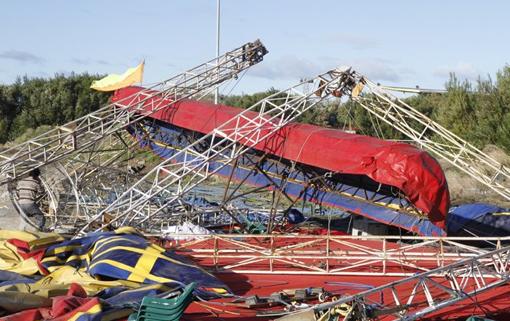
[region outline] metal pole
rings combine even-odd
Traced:
[[[219,57],[220,45],[220,0],[217,0],[217,11],[216,38],[216,57]],[[215,90],[215,94],[214,101],[215,104],[218,104],[219,90],[218,86]]]

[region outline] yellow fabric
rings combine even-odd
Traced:
[[[27,276],[36,274],[40,271],[36,260],[32,258],[28,258],[30,259],[25,260],[15,263],[10,263],[1,259],[0,260],[0,270],[8,271],[18,273],[22,275],[27,275]]]
[[[64,240],[64,238],[57,234],[53,233],[30,232],[22,231],[0,230],[0,270],[4,270],[17,273],[24,275],[32,275],[40,272],[37,262],[33,257],[25,260],[18,254],[16,246],[6,241],[12,238],[26,242],[31,250],[35,250],[42,247],[59,242]]]
[[[354,98],[359,96],[359,95],[362,91],[364,87],[364,84],[362,82],[358,82],[358,83],[353,89],[351,95]]]
[[[64,238],[58,234],[54,233],[32,232],[23,231],[3,230],[0,229],[0,241],[12,239],[20,240],[28,243],[30,250],[35,250],[39,248],[45,247],[59,242],[64,241]]]
[[[17,250],[15,246],[10,243],[6,241],[0,241],[0,269],[4,268],[6,264],[14,264],[19,262],[23,259],[21,257],[17,252]]]
[[[99,80],[92,82],[91,88],[100,91],[112,91],[134,84],[132,83],[142,82],[144,66],[144,61],[136,67],[130,68],[124,73],[122,75],[114,74],[109,75]]]
[[[506,216],[510,215],[510,212],[499,212],[497,213],[493,213],[493,215],[500,216]]]
[[[40,233],[39,238],[28,242],[31,251],[46,247],[47,247],[54,244],[59,243],[65,240],[63,237],[57,234],[53,233]]]
[[[0,293],[0,308],[4,313],[4,310],[8,312],[8,314],[13,313],[24,310],[29,309],[44,307],[49,307],[52,305],[52,301],[50,299],[29,293],[21,293],[13,291],[8,291]]]
[[[39,267],[36,260],[32,258],[25,260],[17,253],[15,246],[6,241],[0,241],[0,270],[3,270],[18,273],[24,275],[31,275],[35,274],[39,272]]]
[[[115,241],[123,238],[123,234],[141,234],[135,229],[127,227],[114,231],[120,235],[97,241],[91,251],[82,255],[74,255],[64,258],[58,258],[57,255],[67,251],[71,251],[78,246],[73,245],[58,247],[51,251],[48,251],[42,261],[58,262],[58,265],[47,267],[50,274],[33,283],[20,283],[0,287],[0,297],[4,291],[13,291],[34,294],[49,298],[61,295],[65,295],[71,283],[76,283],[82,286],[88,295],[93,295],[106,288],[122,286],[131,289],[138,289],[146,279],[161,283],[170,282],[174,280],[156,276],[150,274],[151,269],[159,258],[169,259],[162,256],[164,249],[155,245],[149,246],[145,249],[126,247],[113,247],[106,251],[110,251],[120,248],[141,254],[137,264],[133,267],[115,261],[103,260],[102,262],[129,271],[131,275],[128,280],[103,281],[95,278],[88,274],[85,268],[80,269],[64,264],[68,261],[77,259],[86,260],[90,263],[90,255],[99,249]],[[18,254],[15,246],[6,241],[9,239],[18,239],[26,242],[32,246],[37,247],[63,240],[61,236],[51,233],[33,233],[22,231],[14,231],[0,230],[0,269],[19,273],[25,275],[33,275],[41,272],[36,260],[32,258],[25,260]],[[153,285],[158,287],[163,285]]]
[[[130,226],[125,226],[123,227],[117,228],[114,232],[117,234],[129,234],[138,235],[144,237],[145,237],[142,233],[135,228]]]
[[[34,240],[38,238],[37,233],[33,233],[24,231],[4,230],[0,230],[0,240],[16,239],[28,242]]]
[[[3,291],[15,291],[25,293],[30,293],[45,297],[51,297],[63,295],[67,292],[71,283],[76,283],[82,286],[89,296],[95,295],[98,292],[106,288],[123,286],[132,289],[140,287],[140,283],[122,280],[112,281],[104,281],[98,280],[89,275],[85,270],[78,270],[70,266],[63,266],[34,283],[29,283],[25,284],[21,283],[0,287],[0,296]]]
[[[161,256],[158,254],[162,253],[157,249],[152,247],[147,247],[143,252],[142,256],[138,260],[133,270],[128,279],[128,280],[138,282],[144,282],[145,278],[151,275],[151,271],[156,261]]]
[[[43,285],[35,283],[19,283],[0,287],[0,297],[3,292],[10,292],[29,293],[48,298],[65,295],[69,288],[69,284],[47,284]]]
[[[93,295],[106,288],[120,286],[131,288],[138,288],[141,284],[134,282],[121,280],[113,281],[103,281],[95,279],[83,270],[78,270],[70,266],[64,265],[35,283],[30,285],[33,288],[39,290],[45,287],[51,287],[55,285],[64,285],[68,287],[71,283],[76,283],[82,286],[89,295]]]
[[[112,242],[123,239],[129,243],[133,242],[138,245],[135,241],[127,239],[124,234],[141,234],[135,229],[126,227],[116,230],[117,235],[99,240],[95,243],[93,248],[83,255],[72,255],[60,258],[56,255],[75,249],[76,245],[57,247],[51,251],[48,251],[42,261],[47,262],[56,262],[57,266],[48,266],[50,274],[33,283],[20,283],[0,287],[0,297],[2,292],[11,291],[34,294],[48,298],[65,294],[71,283],[76,283],[82,286],[88,295],[94,295],[105,288],[116,287],[124,287],[134,290],[140,288],[142,282],[149,281],[160,283],[173,283],[173,279],[157,276],[150,273],[157,260],[164,260],[183,265],[187,265],[164,255],[165,249],[154,244],[149,245],[142,249],[128,246],[112,246]],[[56,234],[47,234],[0,230],[0,269],[12,271],[25,275],[40,273],[37,261],[32,258],[25,260],[18,254],[15,246],[6,241],[13,238],[22,240],[35,246],[42,244],[51,244],[62,238]],[[76,259],[88,261],[87,267],[92,268],[97,264],[107,264],[129,272],[128,280],[103,281],[90,275],[85,267],[78,269],[64,263]],[[130,251],[140,256],[135,266],[129,266],[116,260],[103,259],[90,266],[90,256],[99,251],[103,254],[118,250]],[[157,287],[163,285],[153,285]]]

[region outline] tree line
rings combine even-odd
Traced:
[[[28,138],[43,130],[65,123],[91,112],[107,104],[110,94],[100,92],[90,89],[91,82],[103,76],[86,74],[59,74],[49,79],[24,77],[9,85],[0,85],[0,143]],[[510,66],[506,66],[496,74],[496,80],[479,78],[477,82],[461,81],[453,73],[445,85],[448,92],[439,94],[417,94],[404,99],[407,103],[468,141],[479,147],[494,144],[510,153]],[[346,102],[339,104],[329,104],[307,111],[298,121],[329,127],[355,131],[359,133],[383,138],[400,139],[404,138],[391,127],[377,120],[362,108],[351,102]],[[264,92],[252,94],[222,96],[220,100],[222,104],[246,108],[267,96],[276,93],[276,89],[272,88]]]
[[[0,85],[0,143],[14,140],[22,136],[34,136],[26,133],[34,133],[58,125],[65,123],[96,110],[108,102],[110,95],[90,89],[91,82],[104,76],[97,75],[79,74],[73,74],[68,75],[58,74],[49,79],[41,78],[19,78],[11,85]]]

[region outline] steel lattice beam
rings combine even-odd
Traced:
[[[510,169],[469,143],[432,120],[365,77],[355,72],[353,76],[358,84],[359,89],[363,88],[363,93],[353,95],[353,100],[358,103],[366,110],[406,136],[423,148],[442,158],[477,181],[490,188],[510,201]]]
[[[269,235],[224,234],[202,235],[189,235],[165,233],[152,234],[167,240],[175,240],[175,251],[183,251],[199,261],[202,266],[216,273],[244,273],[265,274],[272,273],[310,275],[387,276],[407,277],[429,271],[501,248],[501,244],[509,241],[510,237],[496,238],[439,237],[389,236],[358,236],[273,234]],[[484,249],[471,245],[463,244],[461,242],[485,242],[491,240],[494,244]],[[192,241],[177,241],[183,239]],[[430,276],[443,276],[439,274]]]
[[[267,51],[259,40],[252,43],[248,43],[223,55],[137,93],[117,102],[105,106],[94,112],[50,131],[19,145],[6,150],[0,154],[0,185],[14,180],[34,169],[65,158],[69,155],[92,146],[104,138],[112,135],[159,110],[167,108],[177,101],[191,97],[208,89],[215,88],[221,83],[236,76],[242,71],[262,60]],[[138,102],[131,105],[132,100]]]
[[[343,297],[336,301],[319,304],[310,308],[317,313],[324,313],[333,308],[346,304],[352,306],[351,315],[356,313],[356,320],[370,320],[387,319],[390,315],[395,319],[409,321],[416,320],[434,312],[437,312],[458,302],[468,299],[506,284],[510,277],[510,267],[509,263],[510,247],[505,247],[423,273],[352,295]],[[310,310],[304,310],[296,313],[304,313]],[[343,320],[350,320],[348,315]],[[380,298],[387,298],[381,302]]]
[[[319,83],[319,89],[312,93],[308,88],[308,93],[299,93],[297,89],[301,84],[276,94],[261,101],[170,158],[157,167],[131,188],[111,205],[96,215],[95,219],[102,217],[107,212],[115,217],[114,222],[137,225],[143,223],[164,212],[164,208],[178,200],[186,193],[222,168],[209,169],[212,160],[228,164],[241,155],[247,150],[271,136],[275,131],[284,126],[326,96],[334,92],[352,95],[352,99],[363,107],[425,148],[447,160],[480,182],[485,184],[510,200],[510,190],[499,182],[498,178],[510,179],[509,170],[498,162],[397,98],[388,93],[358,73],[349,71],[338,75],[337,83],[341,83],[341,87],[331,90],[334,77],[330,74],[324,74],[313,80]],[[197,152],[195,147],[205,143],[211,145],[203,152]],[[317,93],[321,93],[321,97],[310,104],[310,99]],[[249,111],[260,110],[257,116],[248,116]]]
[[[267,97],[229,120],[198,140],[167,159],[152,170],[104,210],[100,211],[80,232],[84,232],[92,222],[99,220],[106,213],[115,217],[108,225],[117,222],[123,225],[136,225],[140,227],[142,223],[155,218],[159,214],[164,214],[165,208],[180,200],[183,195],[244,153],[251,148],[269,138],[280,129],[306,111],[327,99],[337,97],[351,90],[354,84],[351,80],[350,71],[333,70]],[[209,166],[212,159],[225,164],[213,170]],[[204,152],[199,152],[194,148],[205,143],[210,145]],[[151,186],[147,190],[144,186]]]

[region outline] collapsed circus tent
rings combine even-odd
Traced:
[[[255,150],[283,159],[340,175],[364,177],[374,183],[397,189],[422,214],[415,217],[403,215],[397,210],[390,213],[387,208],[379,210],[375,209],[369,204],[351,201],[349,206],[340,204],[342,201],[333,201],[328,205],[336,206],[390,225],[398,226],[423,235],[444,235],[445,221],[450,203],[448,188],[445,176],[439,164],[426,152],[408,144],[384,140],[311,125],[294,123],[283,128],[270,138],[255,146]],[[241,112],[240,108],[195,101],[181,101],[168,108],[158,111],[149,117],[158,121],[162,128],[172,130],[179,129],[196,134],[206,134]],[[112,98],[113,102],[122,100],[131,106],[138,103],[140,98],[133,98],[130,102],[129,97],[143,88],[133,86],[117,90]],[[158,100],[157,96],[144,102],[148,106]],[[255,117],[257,113],[250,113],[247,117]]]

